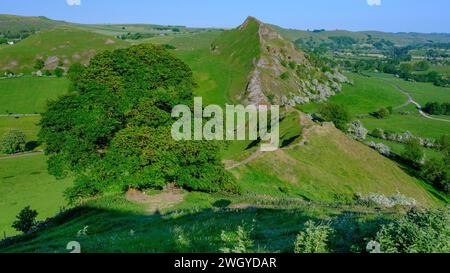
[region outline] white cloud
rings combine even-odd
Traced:
[[[381,0],[367,0],[367,4],[370,6],[381,6]]]
[[[81,4],[81,0],[66,0],[67,4],[70,6],[80,6]]]

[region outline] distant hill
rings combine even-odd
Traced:
[[[12,46],[4,47],[0,49],[0,73],[9,70],[16,73],[24,72],[27,73],[37,70],[33,68],[37,59],[41,59],[45,61],[45,69],[53,70],[58,64],[62,64],[66,68],[71,64],[77,62],[87,64],[91,58],[100,51],[122,47],[129,44],[112,37],[102,35],[81,29],[72,27],[57,27],[51,29],[43,30]]]
[[[41,16],[38,17],[34,16],[20,16],[14,15],[0,14],[0,33],[13,32],[33,32],[46,29],[50,29],[55,27],[64,25],[68,25],[68,23],[61,21],[57,21]]]
[[[310,31],[282,28],[278,26],[273,26],[277,31],[285,37],[293,41],[299,40],[300,39],[306,41],[310,40],[316,43],[334,43],[333,37],[349,37],[357,41],[362,44],[371,41],[369,40],[378,41],[385,40],[393,43],[398,46],[404,46],[435,43],[450,43],[450,34],[444,33],[392,33],[376,31],[367,31],[355,32],[343,30],[335,30],[331,31],[321,30]]]

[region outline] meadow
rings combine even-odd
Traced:
[[[38,219],[41,220],[54,215],[63,207],[67,206],[66,200],[63,196],[63,191],[71,185],[71,179],[58,180],[47,173],[46,157],[43,155],[32,155],[27,157],[7,158],[0,158],[0,209],[1,213],[0,222],[0,237],[3,237],[4,233],[8,236],[16,235],[17,233],[11,226],[17,214],[26,206],[31,206],[31,208],[37,210],[39,214]]]
[[[353,85],[349,84],[345,84],[341,93],[339,93],[329,99],[329,101],[345,105],[353,116],[355,117],[359,115],[365,115],[378,110],[382,107],[394,107],[399,106],[406,102],[408,98],[399,92],[393,87],[378,79],[372,78],[357,74],[351,73],[346,73],[349,79],[353,80]],[[312,113],[318,111],[318,105],[314,103],[298,106],[303,111]]]
[[[42,77],[20,77],[16,78],[0,79],[0,114],[36,114],[45,111],[46,104],[49,99],[54,99],[68,92],[69,80],[66,78]]]

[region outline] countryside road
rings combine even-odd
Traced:
[[[380,80],[381,80],[397,89],[397,90],[408,97],[408,101],[402,105],[396,108],[401,108],[406,106],[410,104],[414,104],[417,108],[420,114],[421,115],[425,118],[432,120],[440,121],[445,122],[450,122],[450,120],[446,119],[442,119],[433,117],[429,115],[424,112],[422,106],[416,101],[414,99],[408,90],[403,89],[402,87],[397,84],[385,79],[380,78],[376,78]]]

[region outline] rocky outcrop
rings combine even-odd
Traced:
[[[284,38],[274,29],[270,26],[252,17],[250,17],[237,29],[242,32],[251,24],[257,24],[260,43],[260,54],[259,59],[253,60],[254,70],[250,73],[246,90],[239,96],[244,104],[276,104],[293,106],[306,103],[313,101],[320,102],[324,101],[329,97],[334,95],[342,90],[342,83],[349,83],[349,80],[342,74],[338,70],[327,67],[316,67],[305,52],[297,49],[292,42]]]

